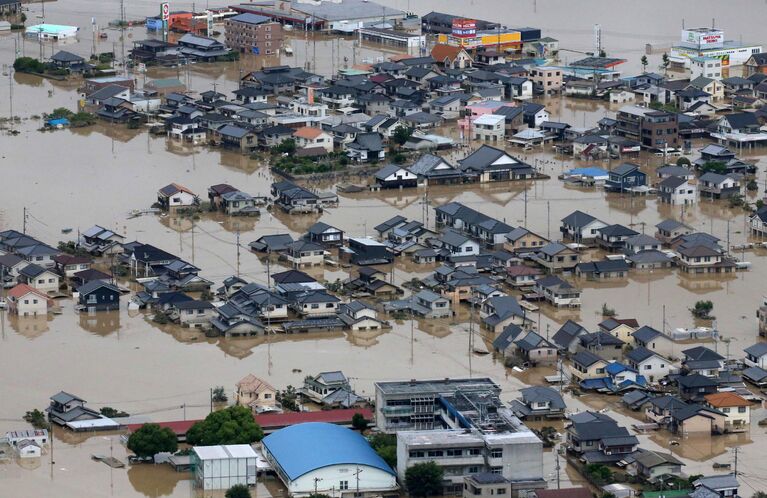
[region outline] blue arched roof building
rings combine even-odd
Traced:
[[[275,432],[262,440],[264,454],[292,495],[310,494],[316,492],[338,495],[342,490],[381,491],[396,489],[396,474],[380,456],[374,451],[365,438],[358,433],[344,427],[327,423],[304,423],[287,427]]]

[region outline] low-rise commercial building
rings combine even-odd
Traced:
[[[239,484],[251,486],[256,484],[257,464],[256,466],[257,455],[254,449],[248,444],[241,444],[237,445],[197,446],[192,449],[191,462],[194,473],[195,486],[205,490],[225,490]]]

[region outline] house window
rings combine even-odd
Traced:
[[[743,407],[738,407],[738,413],[746,413],[747,409],[747,407],[741,406]]]
[[[503,454],[503,449],[501,448],[494,448],[496,449],[491,449],[491,455],[490,453],[491,458],[502,458]]]
[[[342,490],[347,490],[349,489],[349,485],[348,481],[339,481],[339,489]]]

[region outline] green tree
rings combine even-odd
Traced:
[[[70,122],[73,127],[83,127],[95,124],[96,120],[96,116],[94,114],[86,112],[77,112],[69,118]]]
[[[36,59],[29,57],[20,57],[15,60],[13,66],[15,70],[19,72],[38,73],[44,73],[46,67],[44,63],[41,62]]]
[[[739,194],[735,194],[729,198],[728,203],[730,208],[744,207],[746,206],[746,202],[744,197],[743,196]]]
[[[71,118],[74,113],[68,109],[64,107],[54,108],[49,115],[50,118]]]
[[[599,57],[603,58],[607,57],[606,51],[603,49],[602,48],[599,52]]]
[[[368,428],[368,422],[365,418],[361,413],[355,413],[352,418],[351,422],[354,429],[361,432]]]
[[[397,153],[393,155],[391,159],[394,164],[402,164],[406,162],[407,158],[404,154],[400,153]]]
[[[291,411],[299,411],[299,408],[297,400],[298,396],[296,389],[292,385],[288,385],[285,390],[281,391],[277,391],[276,396],[276,401],[280,403],[283,409]]]
[[[225,494],[225,498],[250,498],[251,496],[248,486],[244,484],[236,484],[227,490]]]
[[[199,445],[248,444],[259,441],[263,438],[263,429],[255,422],[251,410],[242,406],[233,406],[222,410],[210,413],[204,420],[193,425],[186,435],[188,443],[194,445]]]
[[[665,51],[662,56],[662,66],[664,70],[665,72],[670,64],[670,62],[668,54]]]
[[[443,469],[433,462],[418,463],[407,469],[405,475],[405,481],[408,492],[411,496],[420,498],[442,494]]]
[[[295,140],[291,139],[284,140],[277,146],[273,149],[278,153],[291,155],[295,153],[297,147]]]
[[[591,478],[591,480],[598,484],[599,484],[612,480],[612,473],[610,469],[606,466],[602,464],[590,464],[586,466],[586,472],[587,476]]]
[[[646,55],[643,55],[640,60],[640,62],[643,68],[643,72],[646,72],[646,67],[649,65],[648,60]]]
[[[399,146],[403,145],[411,138],[413,130],[411,128],[403,126],[398,126],[394,131],[391,138],[392,141]]]
[[[726,169],[726,163],[719,161],[708,161],[702,165],[700,169],[703,172],[712,172],[721,174],[725,173]]]
[[[178,448],[177,435],[169,428],[163,428],[156,424],[149,423],[144,425],[128,437],[127,447],[139,457],[154,457],[155,454],[161,452],[175,452]]]
[[[754,191],[758,190],[758,186],[757,182],[753,179],[752,178],[746,185],[746,189],[749,191]]]
[[[128,413],[108,406],[100,408],[100,413],[106,417],[110,418],[121,417],[128,417],[131,415]]]
[[[753,494],[752,493],[752,498],[767,498],[767,492],[759,491],[758,491]]]
[[[32,411],[27,411],[22,419],[31,424],[34,428],[39,429],[48,429],[50,425],[45,415],[45,413],[37,409],[33,409]]]
[[[688,158],[684,157],[679,157],[676,162],[676,165],[679,166],[686,167],[690,167],[691,163],[691,162]]]
[[[704,319],[711,318],[710,314],[714,306],[711,300],[700,300],[696,302],[694,307],[691,312],[696,318],[700,318]]]
[[[396,468],[397,460],[396,445],[397,447],[396,436],[389,434],[377,433],[370,438],[369,442],[371,446],[384,461],[392,468]]]
[[[223,386],[218,386],[213,389],[212,394],[212,401],[219,403],[226,402],[228,399],[225,390]]]

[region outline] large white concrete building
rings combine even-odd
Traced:
[[[514,492],[546,488],[543,472],[542,442],[499,398],[501,389],[491,378],[389,382],[376,382],[376,423],[381,432],[397,432],[397,474],[402,481],[408,468],[418,463],[434,461],[444,469],[445,494],[461,493],[464,476],[485,472],[497,473],[508,479]]]

